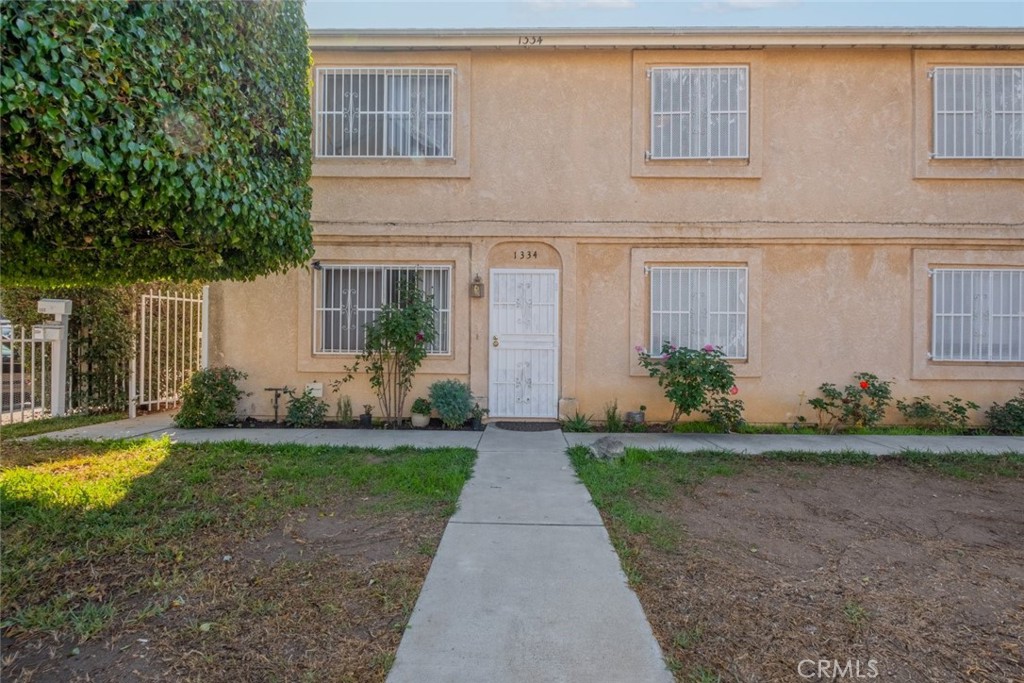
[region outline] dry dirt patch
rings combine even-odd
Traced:
[[[21,682],[116,681],[383,681],[444,528],[445,519],[437,514],[367,511],[368,499],[320,509],[291,510],[274,529],[253,539],[240,540],[225,529],[223,543],[205,551],[211,556],[201,567],[155,601],[165,609],[109,630],[100,638],[81,643],[68,638],[36,638],[4,642],[4,680]]]
[[[860,661],[860,675],[867,676],[872,661],[879,681],[1024,681],[1024,480],[991,477],[969,482],[894,464],[871,466],[823,466],[790,464],[747,467],[734,476],[710,478],[683,495],[674,495],[646,506],[686,530],[678,544],[657,546],[644,536],[629,534],[619,524],[616,534],[631,552],[626,563],[642,577],[635,587],[670,663],[680,680],[801,681],[797,668],[801,660]]]

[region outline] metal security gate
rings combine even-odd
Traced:
[[[157,291],[142,295],[139,303],[136,322],[138,337],[137,355],[131,369],[129,393],[131,398],[129,408],[130,417],[135,417],[137,409],[156,410],[169,408],[179,403],[179,391],[184,382],[197,370],[207,366],[208,287],[203,287],[202,293],[165,292]]]
[[[0,331],[2,354],[0,361],[0,424],[4,425],[37,419],[49,414],[50,364],[51,343],[33,339],[31,329],[4,322]]]
[[[513,418],[558,418],[558,340],[559,316],[558,271],[517,269],[513,270],[491,270],[490,330],[491,338],[489,373],[489,412],[492,417]]]

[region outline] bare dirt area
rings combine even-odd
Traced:
[[[445,518],[440,515],[375,509],[369,497],[328,508],[292,510],[273,529],[252,538],[241,538],[230,529],[217,530],[198,542],[196,551],[209,555],[186,576],[154,578],[153,594],[138,595],[138,608],[131,617],[112,624],[99,635],[83,643],[66,638],[3,639],[3,680],[12,682],[127,681],[383,681],[444,528]],[[96,567],[98,575],[117,567]]]
[[[656,544],[644,535],[618,535],[627,544],[627,567],[640,577],[635,587],[669,662],[680,680],[733,682],[868,679],[906,683],[955,681],[1024,682],[1024,480],[989,477],[968,481],[894,464],[863,466],[762,463],[730,476],[714,476],[685,493],[644,505],[684,529],[678,544]]]

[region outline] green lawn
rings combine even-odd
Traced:
[[[173,444],[167,439],[110,442],[6,441],[0,471],[0,510],[2,514],[2,591],[4,598],[3,628],[13,636],[49,632],[87,638],[117,624],[167,608],[165,596],[227,543],[240,543],[265,533],[291,511],[315,509],[341,499],[359,502],[365,515],[404,511],[444,518],[453,513],[460,490],[470,475],[475,454],[469,449],[396,449],[387,451],[335,447],[267,446],[238,442],[207,444]]]

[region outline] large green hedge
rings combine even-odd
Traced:
[[[300,0],[223,1],[19,0],[0,3],[2,166],[2,276],[4,284],[116,283],[158,279],[191,280],[246,279],[296,266],[311,256],[310,185],[309,50]]]

